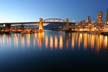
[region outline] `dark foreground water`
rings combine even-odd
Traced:
[[[24,72],[30,71],[28,72],[43,72],[48,71],[50,70],[51,72],[55,70],[73,70],[73,68],[78,68],[76,69],[83,67],[83,68],[89,66],[89,68],[93,68],[96,66],[108,65],[108,36],[100,35],[96,34],[84,33],[71,32],[71,33],[62,32],[52,31],[46,31],[42,33],[32,34],[0,34],[0,72],[17,72],[15,71],[19,72],[23,71]]]

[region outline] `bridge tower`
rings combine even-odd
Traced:
[[[39,31],[43,31],[44,30],[43,25],[43,18],[40,18],[39,25]]]
[[[66,18],[66,30],[69,30],[69,18]]]

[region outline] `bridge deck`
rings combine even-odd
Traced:
[[[5,23],[0,23],[0,25],[7,24],[38,24],[40,22],[9,22]],[[65,22],[42,22],[45,23],[67,23]],[[75,22],[74,22],[70,22],[68,23],[75,24]]]

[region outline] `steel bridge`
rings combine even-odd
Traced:
[[[39,29],[43,29],[43,25],[46,23],[52,24],[50,23],[57,24],[66,24],[66,29],[70,28],[69,27],[69,24],[71,24],[75,25],[75,22],[68,21],[70,20],[68,18],[64,19],[58,18],[50,18],[46,19],[40,18],[40,20],[35,22],[10,22],[0,23],[0,26],[4,26],[3,25],[10,27],[9,26],[11,27],[13,25],[18,25],[16,24],[23,25],[38,25],[39,27]]]

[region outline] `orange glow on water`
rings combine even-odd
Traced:
[[[99,38],[100,37],[96,36],[96,49],[98,52],[100,48],[99,45],[100,47],[99,42]]]
[[[78,41],[78,47],[79,49],[82,41],[82,34],[79,34]]]
[[[17,49],[18,45],[18,38],[16,34],[14,34],[14,40],[15,46]]]
[[[87,48],[87,42],[88,38],[87,40],[87,34],[84,34],[84,48]]]
[[[95,36],[93,35],[91,35],[90,40],[90,44],[91,48],[94,48],[95,40]]]
[[[72,34],[72,46],[71,44],[72,48],[74,48],[75,44],[75,34]]]
[[[96,35],[96,49],[97,53],[102,47],[103,41],[103,36],[101,35],[97,36],[99,35]]]
[[[34,47],[36,47],[36,39],[34,37],[33,42]]]
[[[34,47],[36,47],[37,39],[37,34],[35,32],[33,42]]]
[[[35,33],[34,36],[35,39],[37,39],[37,35],[39,35]]]
[[[108,41],[108,39],[106,35],[104,38],[104,48],[107,48],[108,46],[107,47]]]
[[[28,47],[30,47],[30,34],[26,34],[27,46]]]
[[[70,34],[71,33],[64,33],[64,35],[61,34],[61,33],[58,35],[54,34],[56,35],[49,35],[49,34],[44,37],[44,33],[42,32],[34,34],[19,34],[5,35],[7,34],[0,35],[0,48],[10,47],[14,47],[16,48],[20,47],[24,48],[26,47],[30,48],[31,47],[44,48],[44,45],[47,49],[51,48],[51,49],[53,48],[58,49],[60,48],[61,50],[65,48],[69,48],[69,47],[78,49],[79,48],[83,49],[88,48],[88,49],[91,48],[91,49],[96,51],[97,52],[101,51],[101,49],[103,49],[108,48],[108,36],[107,36],[100,34],[84,33],[80,33],[76,32],[75,34],[75,32]]]
[[[48,36],[46,36],[45,39],[45,45],[47,49],[48,47]]]
[[[56,35],[54,39],[55,43],[54,44],[55,48],[58,48],[58,39]]]
[[[21,45],[24,49],[25,45],[24,36],[21,36]]]
[[[10,37],[7,37],[7,44],[10,48],[11,44],[11,41]]]
[[[53,38],[54,37],[50,36],[50,48],[53,48]]]
[[[68,47],[69,35],[67,34],[65,35],[66,39],[65,37],[66,44],[66,48],[68,48]]]
[[[100,39],[99,43],[100,41],[99,45],[100,43],[100,48],[102,48],[103,38],[103,36],[101,34],[99,39]]]
[[[60,36],[60,42],[59,46],[60,44],[60,49],[64,48],[63,47],[63,38],[64,37]]]
[[[44,32],[39,32],[38,35],[38,45],[41,49],[42,47],[42,45],[44,36]]]

